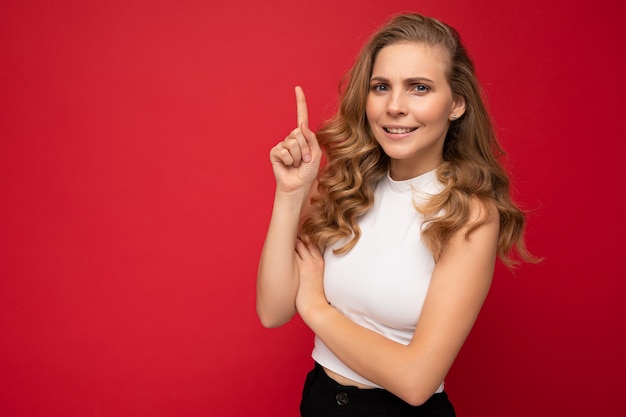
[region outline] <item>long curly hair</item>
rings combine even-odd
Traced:
[[[421,43],[444,50],[449,61],[446,77],[454,96],[465,99],[466,111],[460,118],[451,122],[444,143],[443,162],[437,169],[438,180],[444,185],[444,190],[417,208],[427,218],[421,235],[435,257],[440,255],[451,237],[469,224],[472,199],[495,203],[500,215],[500,231],[497,249],[499,258],[510,268],[519,261],[513,257],[515,251],[521,260],[530,261],[536,260],[527,250],[524,243],[525,214],[513,203],[510,194],[510,182],[507,174],[498,160],[504,153],[498,142],[490,117],[482,98],[482,92],[476,76],[474,66],[455,29],[435,19],[417,14],[402,14],[394,17],[375,33],[361,51],[354,65],[342,83],[340,105],[336,115],[323,124],[316,136],[325,151],[326,162],[319,175],[318,194],[311,200],[315,211],[302,223],[302,233],[323,248],[343,238],[349,238],[346,244],[335,250],[336,254],[346,253],[356,244],[362,234],[357,221],[373,205],[375,185],[387,174],[389,159],[373,136],[365,114],[366,105],[373,65],[379,51],[389,45],[404,42]],[[482,223],[474,222],[467,228],[465,238]]]

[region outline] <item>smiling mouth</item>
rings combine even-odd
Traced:
[[[383,130],[388,133],[395,134],[404,134],[412,132],[418,129],[416,128],[390,128],[384,127]]]

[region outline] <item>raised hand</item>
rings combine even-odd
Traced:
[[[297,127],[286,138],[271,149],[270,158],[277,185],[277,190],[285,192],[303,191],[307,192],[317,175],[319,168],[322,153],[315,135],[309,128],[308,121],[308,112],[306,100],[303,90],[299,86],[295,88],[297,114]]]

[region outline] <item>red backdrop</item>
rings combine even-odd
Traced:
[[[272,205],[273,179],[268,161],[269,148],[295,126],[294,84],[305,87],[314,126],[334,111],[338,82],[369,33],[392,13],[409,9],[436,16],[459,29],[474,57],[509,158],[518,200],[529,210],[528,247],[546,259],[540,266],[522,266],[515,275],[498,265],[493,288],[475,328],[446,381],[460,416],[554,416],[616,415],[624,386],[625,269],[622,257],[625,230],[623,101],[623,5],[608,0],[584,1],[469,2],[460,0],[318,1],[280,0],[275,2],[147,1],[68,1],[4,0],[0,6],[0,416],[295,416],[304,374],[311,366],[312,335],[298,319],[278,330],[263,329],[255,316],[255,269]]]

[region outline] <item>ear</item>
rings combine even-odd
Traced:
[[[454,121],[460,118],[464,114],[466,109],[466,105],[464,97],[459,96],[454,97],[450,112],[449,117],[448,117],[450,121]]]

